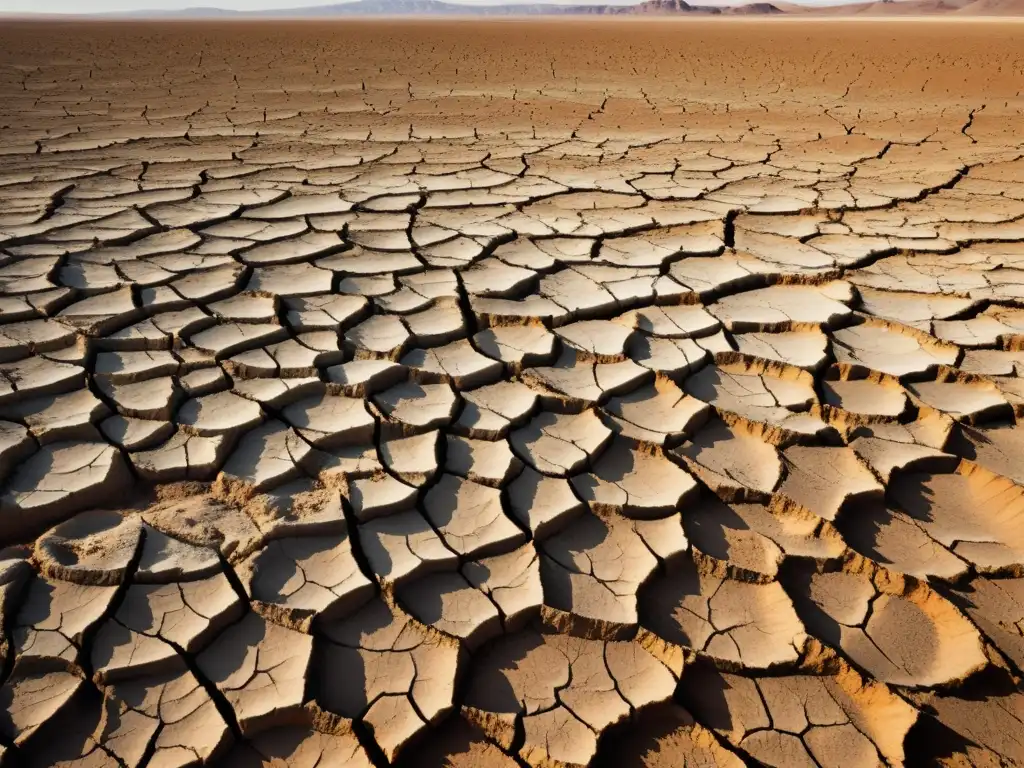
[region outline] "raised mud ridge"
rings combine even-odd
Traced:
[[[0,39],[0,259],[0,763],[6,768],[231,766],[485,768],[1024,765],[1024,378],[1024,103],[998,71],[1021,71],[994,29],[974,69],[939,47],[884,48],[881,28],[861,74],[812,49],[808,80],[782,85],[804,52],[785,48],[742,76],[710,56],[710,81],[646,77],[656,52],[607,54],[604,80],[560,76],[566,60],[525,57],[497,70],[485,49],[509,27],[365,27],[287,32],[307,44],[282,50],[278,28],[90,27],[76,34],[24,26]],[[578,35],[595,51],[594,29],[536,26],[531,35]],[[449,63],[478,56],[479,68],[459,76]],[[620,52],[641,48],[625,24]]]

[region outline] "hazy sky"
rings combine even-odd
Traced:
[[[333,4],[344,0],[0,0],[0,13],[97,13],[135,11],[148,11],[205,7],[212,7],[245,11],[305,7]],[[484,4],[502,4],[518,2],[555,2],[561,4],[629,4],[639,0],[447,0],[477,5]],[[714,5],[727,4],[738,0],[690,0],[697,4]],[[805,4],[822,4],[837,0],[801,0]]]
[[[96,12],[180,9],[198,7],[212,7],[244,11],[296,7],[306,7],[331,4],[344,0],[0,0],[0,12],[35,13],[89,13]]]

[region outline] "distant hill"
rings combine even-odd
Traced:
[[[272,11],[246,12],[225,12],[224,15],[234,17],[283,17],[412,16],[529,16],[552,15],[719,15],[737,13],[779,13],[778,9],[765,1],[743,6],[728,7],[691,5],[684,0],[646,0],[634,5],[610,5],[606,4],[568,5],[542,3],[471,5],[441,0],[354,0],[338,4]],[[217,10],[204,8],[177,12],[178,16],[209,16]]]
[[[880,0],[873,2],[854,3],[817,8],[812,12],[816,15],[833,16],[928,16],[948,14],[962,10],[971,0]]]
[[[1006,16],[1024,16],[1024,0],[875,0],[827,6],[807,6],[787,0],[756,2],[725,6],[698,5],[682,0],[645,0],[633,5],[614,5],[604,4],[568,5],[540,2],[516,4],[473,5],[443,0],[354,0],[330,5],[265,11],[243,12],[204,7],[173,11],[148,11],[100,15],[139,18],[320,18],[368,16],[454,16],[491,17],[532,16],[687,16],[786,16],[819,17]]]
[[[957,15],[996,16],[1024,16],[1024,0],[972,0],[974,1],[956,11]]]
[[[773,15],[786,13],[779,6],[766,2],[754,2],[744,5],[734,6],[724,9],[726,13],[737,15]]]
[[[806,6],[800,11],[803,15],[857,17],[862,16],[878,17],[947,16],[1000,16],[1015,17],[1024,16],[1024,0],[876,0],[869,2],[863,2],[811,8]],[[784,11],[790,12],[789,8],[780,3]]]

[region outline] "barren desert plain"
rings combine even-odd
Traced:
[[[536,20],[2,23],[0,37],[0,754],[3,767],[575,768],[1024,766],[1024,428],[1024,182],[1024,23],[1014,21]]]

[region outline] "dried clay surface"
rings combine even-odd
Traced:
[[[0,24],[0,765],[4,768],[333,768],[570,768],[1024,766],[1024,137],[1023,27],[1016,22],[612,21],[459,21],[23,23]]]

